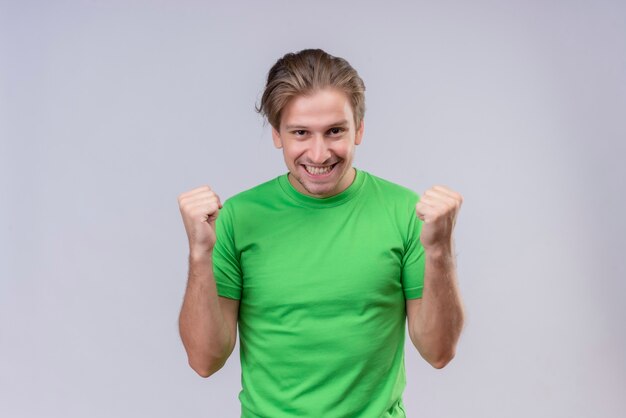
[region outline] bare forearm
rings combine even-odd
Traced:
[[[464,319],[463,307],[458,288],[456,266],[452,246],[445,249],[426,251],[425,280],[421,308],[415,322],[413,333],[416,337],[414,343],[424,358],[436,367],[442,367],[454,357],[457,343],[463,327]]]
[[[179,318],[179,330],[191,367],[200,375],[206,377],[222,367],[228,355],[228,349],[232,337],[226,324],[220,306],[213,271],[212,253],[206,253],[199,255],[191,253],[189,257],[189,272],[187,286],[184,299]]]

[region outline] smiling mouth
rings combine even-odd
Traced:
[[[324,177],[330,174],[334,169],[337,166],[338,162],[331,165],[318,167],[320,166],[310,166],[303,164],[302,165],[307,173],[311,176],[316,177]]]

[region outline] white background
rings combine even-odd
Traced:
[[[255,112],[269,67],[286,52],[318,47],[349,60],[366,83],[365,136],[354,157],[356,166],[421,193],[435,184],[445,184],[465,196],[456,231],[459,279],[468,319],[455,359],[445,368],[437,371],[423,361],[406,337],[407,386],[403,398],[409,417],[623,417],[626,412],[626,316],[624,191],[626,138],[626,4],[618,1],[440,1],[436,2],[296,1],[0,1],[0,416],[10,417],[238,417],[240,381],[238,346],[223,370],[204,380],[190,369],[176,327],[187,275],[187,242],[176,199],[179,193],[207,183],[224,199],[287,171],[280,152],[273,147],[269,129]]]

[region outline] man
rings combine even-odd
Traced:
[[[190,246],[188,285],[180,316],[180,332],[192,369],[205,378],[222,368],[234,348],[239,324],[242,389],[239,395],[243,417],[406,417],[401,396],[406,383],[404,361],[405,328],[407,319],[410,339],[423,358],[436,368],[442,368],[452,359],[463,325],[463,309],[457,285],[453,246],[453,228],[463,197],[445,186],[435,186],[421,195],[352,166],[355,147],[362,142],[365,85],[348,62],[318,49],[286,54],[271,68],[258,112],[268,117],[275,147],[281,149],[289,172],[222,201],[208,185],[181,194],[178,199]]]

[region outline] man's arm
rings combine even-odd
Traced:
[[[239,300],[218,297],[216,285],[213,274],[212,252],[199,255],[190,254],[189,261],[189,275],[184,299],[179,318],[179,325],[180,335],[187,353],[190,366],[202,377],[207,377],[221,369],[234,349],[236,338]]]
[[[406,306],[410,338],[424,359],[436,368],[442,368],[454,357],[457,343],[463,327],[464,315],[462,303],[457,284],[456,265],[453,252],[454,248],[453,233],[456,221],[463,199],[460,194],[444,186],[434,186],[423,194],[416,206],[416,214],[424,223],[420,233],[419,239],[424,249],[425,263],[423,295],[421,299],[406,301]]]
[[[222,297],[218,298],[217,287],[213,272],[213,250],[217,242],[216,223],[222,204],[218,196],[207,184],[178,195],[179,206],[189,241],[189,271],[186,291],[179,318],[180,335],[187,353],[190,366],[202,377],[208,377],[222,367],[233,350],[235,343],[239,301]]]
[[[412,342],[424,359],[437,369],[443,368],[454,357],[458,340],[464,324],[464,312],[457,284],[456,264],[451,250],[427,251],[426,256],[423,298],[417,299],[406,299],[406,305],[409,333]]]

